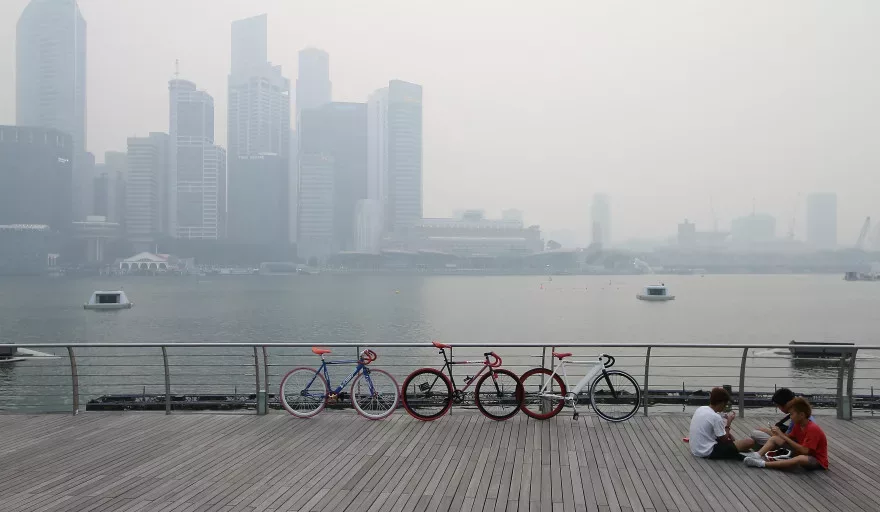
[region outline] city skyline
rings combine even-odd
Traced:
[[[873,190],[852,186],[880,159],[866,139],[865,122],[875,116],[869,103],[842,111],[831,98],[846,85],[847,97],[862,98],[877,82],[846,60],[829,56],[857,51],[870,55],[873,47],[854,47],[867,29],[853,20],[854,11],[845,9],[825,18],[815,5],[804,12],[804,21],[786,19],[782,6],[775,6],[766,13],[772,25],[798,35],[791,44],[759,27],[753,41],[727,41],[746,20],[726,7],[705,13],[717,36],[699,35],[703,50],[683,49],[695,35],[685,31],[658,43],[654,26],[644,26],[612,7],[572,7],[572,13],[590,13],[628,30],[639,29],[648,43],[622,41],[595,23],[576,34],[562,19],[545,13],[538,19],[560,21],[559,54],[541,69],[560,89],[554,96],[569,103],[564,117],[553,114],[558,100],[544,96],[520,104],[511,97],[529,98],[511,79],[510,57],[516,49],[533,58],[552,40],[546,36],[532,44],[512,40],[508,32],[525,23],[526,13],[512,6],[495,45],[473,39],[477,23],[489,13],[478,10],[462,28],[474,56],[493,55],[493,73],[475,74],[477,59],[445,60],[427,46],[439,37],[423,13],[413,12],[409,27],[395,27],[377,40],[355,39],[364,29],[356,27],[351,38],[329,24],[330,12],[321,8],[300,12],[270,0],[251,7],[213,1],[209,10],[198,9],[201,0],[187,0],[192,7],[169,21],[167,40],[140,46],[145,32],[161,26],[151,12],[139,12],[140,1],[128,0],[112,5],[86,0],[79,3],[89,27],[89,151],[123,150],[125,136],[166,129],[156,121],[165,83],[178,57],[184,74],[214,95],[218,103],[217,143],[225,146],[224,87],[230,64],[224,48],[232,21],[268,11],[270,25],[283,28],[268,53],[287,69],[295,68],[297,51],[312,46],[324,48],[334,61],[331,79],[336,100],[362,101],[390,77],[401,77],[422,84],[432,96],[425,110],[424,214],[434,216],[455,208],[482,207],[491,210],[514,206],[527,212],[530,219],[548,229],[573,229],[589,241],[589,213],[586,199],[599,188],[615,198],[615,239],[668,236],[683,217],[709,227],[716,216],[722,228],[751,209],[752,202],[787,225],[797,195],[815,191],[835,191],[839,198],[839,236],[841,247],[856,239],[862,218],[871,214]],[[844,34],[806,67],[802,58],[817,53],[800,35],[806,21],[819,19],[830,32]],[[731,49],[717,64],[735,71],[743,87],[718,89],[707,79],[719,70],[714,60],[687,60]],[[27,2],[12,0],[3,3],[0,32],[10,43],[14,22]],[[640,79],[638,89],[627,88],[620,72],[609,74],[602,60],[626,62],[625,73]],[[661,19],[694,22],[692,11],[672,8],[661,11],[641,5]],[[564,57],[581,57],[589,74],[569,75],[561,64]],[[805,202],[797,204],[796,238],[806,239]],[[673,88],[664,78],[695,72],[690,88]],[[381,2],[365,15],[366,25],[389,12],[389,3]],[[832,80],[820,83],[801,80],[817,66]],[[137,58],[138,67],[113,56],[113,45]],[[197,12],[206,22],[185,37],[179,27],[190,26]],[[0,100],[0,122],[14,118],[14,107]],[[529,169],[538,169],[540,187],[526,186]],[[408,37],[422,55],[394,47]],[[785,55],[791,66],[778,70],[768,64]],[[11,43],[0,63],[6,69],[14,61]],[[838,133],[817,138],[822,126],[834,126]],[[129,116],[119,116],[120,108],[143,104]],[[436,13],[440,20],[455,11],[454,6]],[[594,52],[590,55],[576,51],[575,41]],[[782,101],[771,101],[779,90],[787,90]],[[662,63],[670,72],[650,74]],[[570,92],[589,85],[575,100]],[[125,80],[136,80],[137,88],[123,86]],[[768,55],[751,68],[755,55]],[[657,124],[662,119],[672,119],[672,126]],[[648,216],[641,214],[647,207],[658,213]],[[612,42],[612,47],[595,46],[600,41]],[[450,43],[456,52],[465,43]],[[620,122],[607,117],[613,109]],[[112,75],[123,68],[127,77]],[[685,96],[692,105],[681,109]],[[509,148],[528,148],[522,154]]]

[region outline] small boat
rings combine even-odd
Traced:
[[[835,358],[839,357],[844,353],[849,353],[854,346],[854,343],[846,342],[799,342],[792,340],[789,344],[789,349],[793,356],[798,357],[810,357]],[[829,345],[833,347],[825,348],[820,348],[815,346]]]
[[[667,301],[676,299],[674,295],[669,295],[666,287],[662,284],[658,285],[653,285],[645,287],[644,293],[636,295],[637,299],[645,301]]]
[[[129,309],[134,305],[128,299],[124,291],[95,291],[92,295],[88,303],[84,304],[84,309],[89,310],[110,310]]]
[[[850,272],[846,272],[844,278],[845,281],[880,281],[880,274],[872,273]]]

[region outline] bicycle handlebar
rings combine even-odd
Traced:
[[[363,364],[367,365],[376,360],[378,355],[373,351],[369,349],[365,349],[360,353],[360,358]]]
[[[604,358],[603,364],[605,368],[609,368],[615,364],[615,358],[608,354],[604,354],[604,353],[599,356],[600,361]]]
[[[484,354],[488,361],[489,361],[488,366],[491,368],[496,368],[500,367],[502,363],[502,359],[494,352],[489,352]],[[489,360],[490,355],[494,360]]]

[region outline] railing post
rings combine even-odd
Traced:
[[[165,384],[165,409],[166,415],[171,414],[171,389],[170,376],[169,365],[166,345],[161,347],[163,359],[164,372]]]
[[[72,409],[72,414],[77,415],[79,411],[79,398],[78,375],[76,360],[72,345],[67,347],[71,372],[72,386],[72,396],[73,400]]]
[[[542,368],[546,368],[545,362],[546,358],[546,346],[542,346],[541,365]],[[540,408],[541,413],[547,413],[546,401],[542,400],[541,399]],[[538,391],[544,387],[545,382],[545,378],[543,372],[541,375],[540,388]],[[553,391],[551,388],[551,392]]]
[[[739,416],[744,418],[745,406],[745,372],[747,360],[748,353],[749,347],[743,349],[739,379]]]
[[[265,405],[265,390],[261,390],[260,385],[260,370],[258,350],[256,344],[253,348],[253,352],[255,376],[255,389],[256,411],[256,415],[264,415],[266,412],[264,405]]]
[[[646,351],[645,366],[644,375],[643,396],[644,416],[648,416],[648,406],[649,408],[648,399],[649,373],[650,363],[650,359],[652,347],[648,346]]]
[[[837,388],[836,393],[836,419],[844,419],[844,407],[843,403],[845,370],[847,365],[846,352],[842,352],[839,359],[838,364]]]
[[[851,351],[842,353],[839,365],[838,376],[837,399],[837,419],[848,420],[852,420],[852,392],[857,348]],[[844,377],[846,374],[846,386],[844,386]]]
[[[854,375],[856,367],[857,348],[854,348],[851,354],[848,378],[847,385],[847,394],[850,398],[850,405],[849,410],[851,419],[852,413],[852,399],[853,395]]]
[[[268,413],[268,392],[270,383],[269,368],[269,359],[268,352],[266,346],[263,346],[262,349],[263,359],[265,391],[265,409]]]

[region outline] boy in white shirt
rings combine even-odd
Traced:
[[[740,452],[748,450],[755,442],[750,438],[735,441],[730,432],[730,425],[736,415],[732,412],[725,417],[720,414],[726,407],[730,400],[730,395],[725,389],[718,387],[712,389],[709,399],[709,406],[703,406],[698,408],[693,415],[689,431],[689,445],[693,456],[712,459],[742,459]]]

